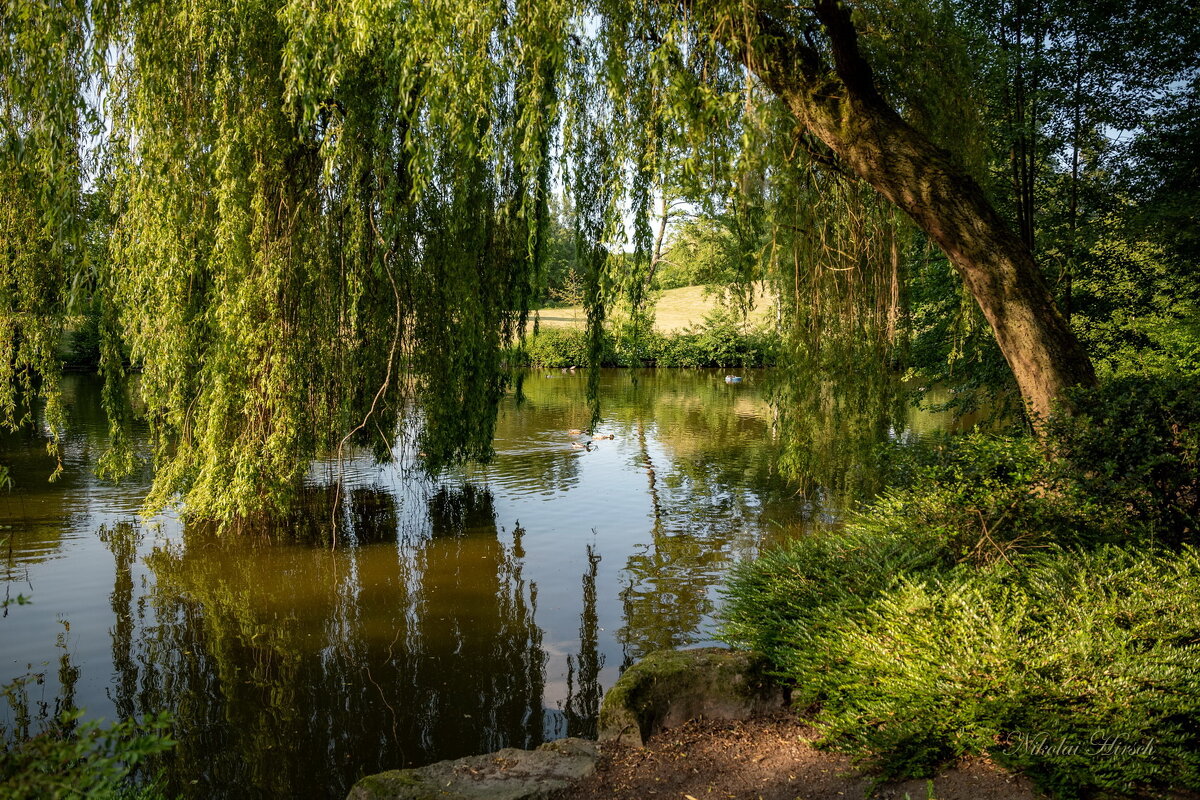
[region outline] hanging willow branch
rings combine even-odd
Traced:
[[[561,190],[574,230],[594,346],[616,301],[644,310],[658,251],[649,218],[656,199],[681,201],[721,218],[737,247],[743,302],[754,282],[771,276],[791,318],[785,325],[795,373],[861,363],[890,364],[902,342],[901,285],[908,235],[893,213],[845,173],[839,159],[805,132],[759,77],[755,41],[765,9],[739,2],[636,3],[631,0],[473,0],[469,2],[394,0],[103,0],[0,0],[1,189],[12,199],[1,211],[0,316],[0,422],[15,427],[39,394],[57,421],[55,348],[73,285],[89,285],[104,309],[106,398],[118,441],[125,427],[125,355],[141,374],[135,390],[154,431],[156,476],[149,507],[180,501],[191,516],[229,522],[276,514],[294,504],[312,462],[362,448],[389,459],[397,431],[416,431],[427,470],[491,456],[496,406],[510,384],[503,349],[522,336],[547,249],[550,199]],[[897,26],[934,18],[917,0],[897,0],[862,7],[869,43],[892,69],[874,73],[879,86],[913,115],[938,123],[900,51],[886,52]],[[103,169],[92,174],[93,194],[105,199],[103,258],[86,265],[78,258],[86,120],[98,116],[86,98],[104,97]],[[818,63],[830,47],[812,8],[770,8]],[[779,396],[796,420],[831,403],[828,393],[806,405]],[[116,473],[134,462],[118,447],[104,468]]]

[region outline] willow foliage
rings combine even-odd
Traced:
[[[18,423],[17,403],[42,393],[53,408],[54,351],[73,281],[84,273],[102,306],[102,360],[115,445],[102,467],[115,475],[132,464],[123,437],[129,385],[155,430],[157,475],[150,507],[181,499],[192,516],[224,520],[271,514],[291,505],[313,458],[366,446],[387,459],[398,431],[417,429],[427,468],[490,456],[496,402],[509,385],[503,347],[522,334],[549,240],[551,196],[566,194],[597,347],[604,307],[622,298],[636,310],[643,303],[652,266],[651,208],[666,189],[729,216],[742,249],[745,285],[773,271],[788,286],[800,368],[812,367],[830,347],[877,360],[896,342],[897,222],[858,186],[823,171],[821,149],[802,147],[792,119],[746,68],[754,53],[729,42],[753,39],[753,8],[718,2],[644,5],[627,0],[390,0],[93,0],[4,0],[0,108],[5,118],[0,183],[18,200],[4,207],[0,365],[8,379],[0,397],[6,426]],[[905,50],[900,31],[916,37],[947,22],[922,2],[892,0],[863,6],[864,28],[887,59]],[[100,152],[103,164],[87,177],[110,201],[104,258],[85,266],[76,258],[82,152]],[[901,59],[881,78],[914,118],[938,116]],[[84,115],[103,117],[105,133],[95,142],[82,134]],[[850,320],[841,335],[818,342],[834,318]],[[122,354],[142,373],[127,381]]]
[[[50,452],[57,456],[57,443],[64,420],[60,399],[52,379],[58,370],[57,347],[63,318],[68,314],[73,283],[83,270],[80,203],[81,157],[76,143],[91,129],[82,98],[88,75],[85,2],[44,2],[0,1],[0,429],[14,430],[31,419],[31,399],[40,393],[46,400],[45,418],[51,430]]]
[[[760,263],[781,304],[783,351],[771,391],[782,441],[780,468],[815,500],[836,504],[877,491],[878,471],[869,467],[873,448],[901,427],[908,401],[903,385],[910,326],[906,293],[910,265],[928,243],[904,215],[842,167],[819,141],[796,129],[793,116],[777,104],[761,103],[745,122],[745,158],[754,158],[766,190],[745,195],[758,200]],[[971,82],[972,65],[950,4],[885,0],[859,5],[855,20],[883,91],[908,120],[958,156],[978,177],[986,165],[981,122],[975,103],[963,94]]]
[[[119,42],[122,97],[115,137],[120,149],[115,197],[121,205],[111,256],[112,290],[134,361],[144,367],[139,391],[160,432],[155,504],[181,491],[192,514],[223,519],[266,513],[288,505],[313,456],[363,443],[385,455],[404,412],[420,415],[423,447],[432,465],[489,455],[493,408],[504,388],[499,346],[523,325],[546,213],[554,101],[568,17],[552,7],[349,2],[284,4],[265,2],[235,3],[123,4],[112,21]]]

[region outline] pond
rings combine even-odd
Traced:
[[[2,441],[18,488],[0,495],[0,536],[6,597],[28,596],[33,604],[8,606],[0,623],[0,683],[35,675],[18,696],[33,714],[80,706],[90,718],[117,719],[168,709],[174,716],[177,745],[168,763],[168,792],[190,797],[341,797],[362,774],[574,735],[593,735],[601,696],[626,666],[653,649],[711,644],[723,577],[730,565],[806,528],[803,500],[772,471],[773,426],[760,375],[729,385],[717,371],[610,371],[602,375],[602,439],[587,443],[568,431],[588,426],[584,374],[534,373],[526,379],[524,403],[506,398],[497,424],[495,462],[432,480],[418,476],[407,453],[382,466],[363,456],[313,466],[314,487],[343,479],[338,548],[296,534],[327,526],[332,506],[328,489],[314,489],[310,513],[269,532],[237,537],[184,526],[170,513],[148,520],[136,516],[150,476],[114,485],[91,476],[106,433],[96,380],[88,375],[63,378],[71,419],[62,479],[49,484],[44,443],[32,434]],[[0,709],[0,723],[11,728],[21,702]]]

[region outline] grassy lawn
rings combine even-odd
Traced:
[[[705,296],[706,286],[691,286],[663,291],[657,302],[655,328],[662,332],[671,332],[701,324],[705,316],[721,305],[720,297],[713,295]],[[541,326],[545,328],[583,328],[586,323],[586,310],[581,307],[545,308],[538,312]],[[760,283],[755,285],[754,307],[748,317],[752,325],[766,320],[773,312],[771,298],[763,296],[764,286]]]

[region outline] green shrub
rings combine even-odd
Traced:
[[[66,367],[79,370],[95,370],[99,364],[101,340],[99,324],[99,315],[94,308],[78,319],[78,323],[70,328],[64,335],[62,358]]]
[[[916,448],[918,462],[907,485],[885,493],[858,519],[857,528],[876,539],[898,535],[909,541],[920,539],[946,563],[968,562],[981,564],[1042,548],[1050,544],[1087,546],[1153,539],[1150,529],[1129,517],[1123,509],[1090,495],[1073,474],[1044,459],[1043,445],[1029,437],[974,434],[953,438],[934,438],[932,444]]]
[[[1050,437],[1062,469],[1079,490],[1099,502],[1125,508],[1131,518],[1156,530],[1168,543],[1195,542],[1200,524],[1200,378],[1181,376],[1154,377],[1132,376],[1109,380],[1097,390],[1075,391],[1072,397],[1078,412],[1075,416],[1050,420]]]
[[[169,721],[166,716],[149,717],[142,722],[126,721],[104,728],[94,721],[79,723],[83,711],[71,711],[61,715],[54,724],[35,734],[4,735],[0,755],[0,796],[6,800],[53,800],[60,798],[106,800],[146,800],[161,796],[155,784],[138,786],[131,782],[135,769],[148,758],[167,751],[175,743],[168,738]]]
[[[697,328],[671,333],[644,330],[634,335],[627,329],[605,332],[601,345],[601,366],[612,367],[750,368],[773,365],[776,357],[776,335],[763,329],[744,330],[741,325],[723,316],[714,316]],[[589,351],[588,334],[585,330],[565,329],[544,329],[527,338],[522,352],[514,354],[522,365],[551,368],[587,365]]]
[[[796,704],[812,711],[827,744],[856,753],[888,777],[925,776],[962,755],[984,753],[1033,777],[1042,788],[1060,797],[1200,788],[1200,558],[1195,550],[1198,394],[1184,381],[1113,383],[1076,399],[1079,417],[1052,421],[1046,439],[978,435],[935,440],[891,460],[896,486],[836,530],[811,535],[736,568],[729,584],[722,636],[732,644],[762,650],[793,685]]]
[[[525,365],[549,368],[557,368],[588,365],[589,359],[589,338],[586,330],[566,329],[544,329],[526,339],[523,352]],[[602,341],[605,358],[601,361],[611,361],[611,339],[606,336]]]
[[[972,435],[939,442],[923,450],[907,486],[891,489],[837,530],[807,537],[734,569],[726,612],[725,634],[781,661],[781,650],[811,646],[828,628],[839,629],[847,615],[861,612],[877,595],[888,591],[906,576],[942,577],[960,565],[980,567],[1013,560],[1063,542],[1082,545],[1125,540],[1129,530],[1125,516],[1117,510],[1050,491],[1046,484],[1046,466],[1034,441],[1025,438]]]
[[[825,743],[857,754],[888,777],[924,777],[964,754],[987,754],[1008,767],[1024,770],[1044,789],[1064,798],[1096,789],[1127,790],[1134,786],[1200,788],[1200,564],[1195,551],[1147,553],[1110,546],[1090,552],[1054,548],[1022,557],[1015,566],[1004,561],[911,572],[903,555],[916,556],[916,548],[876,555],[866,576],[857,575],[836,557],[848,551],[824,545],[781,550],[741,569],[733,580],[724,636],[736,644],[765,649],[781,674],[793,682],[793,702],[813,710]]]

